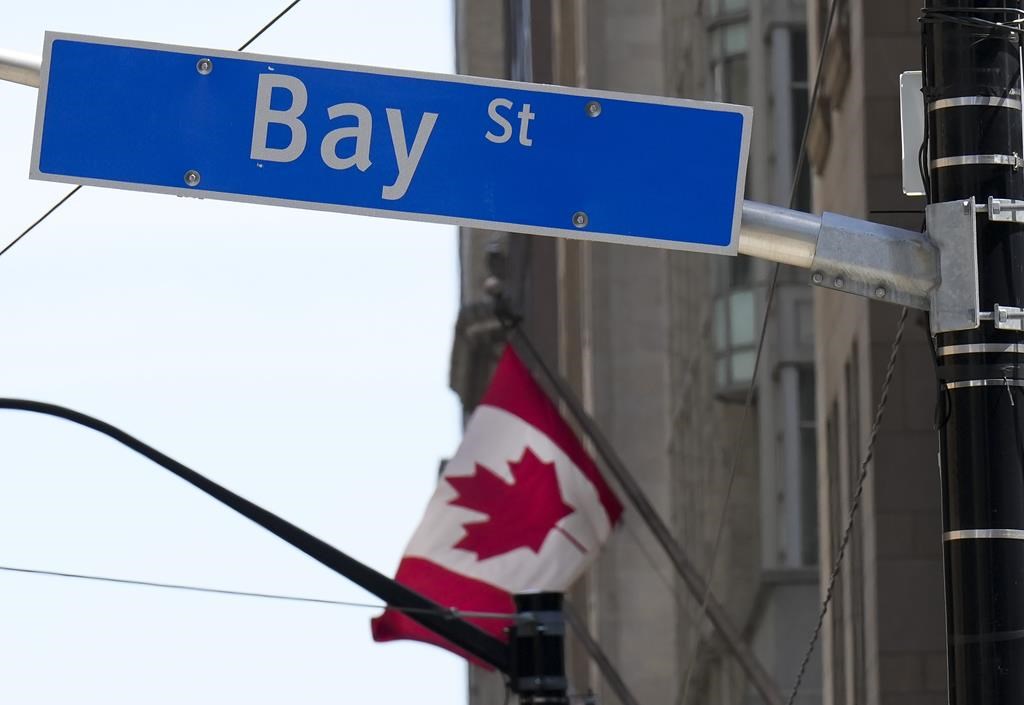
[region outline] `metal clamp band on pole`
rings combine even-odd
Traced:
[[[967,354],[1024,354],[1024,344],[1018,343],[978,343],[974,344],[961,344],[945,346],[938,348],[937,353],[938,357]]]
[[[1001,107],[1002,108],[1020,110],[1022,109],[1022,103],[1020,99],[997,96],[965,96],[959,97],[940,99],[932,102],[927,105],[929,112],[937,110],[952,108],[956,107],[979,106]]]
[[[509,342],[537,379],[544,378],[563,402],[582,429],[591,440],[602,459],[673,564],[678,574],[693,595],[700,601],[708,594],[707,613],[710,620],[750,681],[767,705],[783,705],[784,700],[777,685],[746,643],[721,604],[707,592],[707,586],[647,497],[592,417],[587,413],[567,382],[545,364],[536,349],[521,328],[517,326],[511,329]]]
[[[998,379],[992,378],[987,379],[962,380],[946,382],[944,385],[946,389],[956,389],[986,387],[1024,387],[1024,380],[1002,378]]]
[[[38,88],[40,84],[41,62],[39,57],[24,53],[7,50],[0,50],[0,79],[32,87]]]
[[[943,541],[949,541],[980,539],[997,539],[1024,540],[1024,530],[1018,529],[969,529],[965,530],[948,531],[943,534]]]
[[[1015,169],[1021,167],[1021,156],[1014,154],[1010,155],[1004,154],[975,154],[944,157],[931,160],[930,165],[932,169],[974,165],[1001,165],[1010,166]]]

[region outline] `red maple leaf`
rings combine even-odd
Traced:
[[[446,478],[459,495],[448,503],[488,515],[487,519],[463,524],[466,533],[454,547],[476,553],[478,561],[509,552],[520,547],[527,547],[537,554],[551,530],[559,530],[579,550],[585,553],[586,549],[573,537],[555,524],[575,510],[564,502],[558,484],[553,462],[542,462],[527,446],[518,462],[508,462],[513,478],[512,484],[507,482],[484,465],[476,463],[473,475]]]

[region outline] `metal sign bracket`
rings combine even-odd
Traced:
[[[930,320],[932,334],[978,328],[980,320],[980,303],[978,277],[977,250],[976,205],[975,198],[932,204],[926,207],[926,216],[928,237],[938,250],[938,283],[929,291],[931,315]],[[990,203],[989,216],[994,215]]]

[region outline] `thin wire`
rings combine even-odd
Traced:
[[[293,0],[293,1],[239,47],[238,51],[243,51],[246,49],[264,33],[296,6],[302,1],[300,0]]]
[[[750,383],[746,395],[743,414],[728,477],[725,496],[718,524],[706,581],[706,588],[701,602],[697,625],[698,629],[705,619],[727,515],[730,504],[740,457],[747,434],[750,414],[773,302],[775,297],[781,265],[775,263],[766,299],[760,334]],[[794,207],[806,157],[808,136],[817,105],[817,97],[821,86],[826,53],[832,34],[832,29],[839,4],[839,0],[831,0],[829,12],[819,53],[819,58],[806,120],[804,125],[789,196],[789,209]],[[694,647],[687,666],[680,703],[686,703],[693,670],[696,660],[698,649]]]
[[[346,601],[268,593],[221,589],[173,583],[168,583],[36,569],[24,568],[0,565],[0,571],[15,573],[93,581],[154,588],[168,589],[233,596],[311,603],[378,610],[390,609],[404,613],[439,614],[453,618],[496,619],[515,620],[518,615],[502,613],[465,611],[453,608],[440,610],[420,608],[405,608],[391,605]]]
[[[865,456],[862,461],[855,494],[852,499],[848,514],[847,521],[829,577],[825,596],[820,609],[816,625],[804,655],[789,698],[786,705],[793,705],[798,693],[809,662],[822,628],[833,594],[834,585],[839,573],[846,548],[851,537],[854,524],[868,472],[868,466],[872,460],[874,447],[887,403],[889,391],[895,368],[898,350],[901,344],[908,312],[907,307],[901,307],[896,335],[892,344],[887,368],[873,422]]]
[[[27,228],[3,248],[0,252],[0,256],[2,256],[37,226],[41,223],[75,194],[82,189],[82,185],[77,185]]]
[[[81,185],[77,185],[27,228],[0,251],[1,258],[3,255],[79,191],[84,187]],[[239,47],[238,51],[243,51],[298,4],[302,0],[294,0]]]

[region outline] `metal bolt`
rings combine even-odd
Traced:
[[[965,214],[969,214],[971,213],[971,209],[970,202],[969,200],[965,200],[962,202],[962,206]]]
[[[812,281],[816,284],[821,284],[823,281],[823,274],[820,272],[814,272],[812,275]]]
[[[585,212],[579,211],[574,213],[572,217],[572,222],[575,227],[579,228],[583,228],[587,226],[589,222],[588,216]]]
[[[590,101],[586,104],[585,109],[589,117],[596,117],[601,114],[602,107],[600,103],[596,101]]]
[[[841,277],[835,277],[833,281],[834,288],[840,289],[844,287],[845,283],[844,279]]]
[[[200,58],[196,64],[196,68],[199,74],[203,75],[207,75],[212,72],[213,68],[212,60],[208,58]]]
[[[195,170],[188,170],[184,175],[184,180],[187,186],[192,187],[196,187],[200,182],[200,173]]]
[[[887,290],[881,286],[877,286],[874,293],[877,298],[884,298],[887,294]]]

